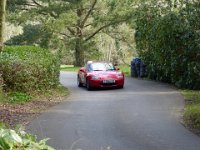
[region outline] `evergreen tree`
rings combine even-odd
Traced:
[[[37,24],[41,24],[47,28],[54,36],[52,37],[57,37],[66,44],[71,45],[71,49],[73,49],[75,54],[75,66],[82,66],[84,63],[86,54],[88,49],[96,46],[92,39],[96,36],[95,35],[110,27],[114,27],[128,20],[132,17],[134,9],[135,1],[133,0],[122,1],[118,0],[56,0],[52,1],[48,0],[8,0],[9,9],[11,13],[10,21],[17,21],[17,23],[25,23],[29,22]]]

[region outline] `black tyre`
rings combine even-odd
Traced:
[[[89,92],[91,89],[92,89],[90,83],[88,79],[86,81],[86,87]]]
[[[119,89],[123,89],[124,87],[124,85],[119,86]]]
[[[83,85],[80,80],[80,77],[78,75],[77,79],[77,83],[78,87],[82,87]]]

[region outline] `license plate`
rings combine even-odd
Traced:
[[[108,84],[115,83],[115,80],[103,80],[103,83]]]

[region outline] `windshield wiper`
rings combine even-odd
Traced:
[[[95,71],[104,71],[102,70],[92,70]]]

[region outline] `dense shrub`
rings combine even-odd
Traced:
[[[4,52],[0,54],[0,72],[2,72],[2,76],[4,81],[5,86],[3,87],[7,90],[12,91],[26,92],[26,93],[34,91],[46,90],[50,88],[54,87],[58,85],[59,73],[59,65],[56,59],[48,50],[39,48],[40,47],[22,46],[14,46],[12,47],[5,47],[5,51]]]
[[[0,102],[3,98],[3,80],[1,76],[1,72],[0,74]]]
[[[37,142],[37,140],[36,136],[34,136],[25,132],[21,130],[17,130],[17,131],[9,129],[6,128],[1,125],[0,130],[0,149],[3,150],[55,150],[46,144],[46,140],[44,140]]]
[[[172,83],[179,87],[183,88],[196,89],[200,89],[200,23],[200,8],[200,2],[196,2],[186,3],[184,2],[180,5],[172,6],[167,3],[165,4],[156,6],[149,4],[138,8],[138,18],[136,22],[137,25],[136,30],[136,41],[138,52],[147,65],[148,74],[151,79]]]

